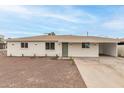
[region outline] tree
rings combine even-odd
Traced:
[[[54,36],[55,35],[57,35],[53,32],[49,32],[51,33],[46,33],[46,34]]]

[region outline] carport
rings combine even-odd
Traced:
[[[99,55],[113,56],[116,57],[118,53],[117,50],[118,52],[117,47],[117,43],[99,43]]]

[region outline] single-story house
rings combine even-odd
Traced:
[[[118,45],[118,39],[108,38],[104,37],[88,36],[84,36],[66,35],[43,35],[39,36],[35,36],[22,38],[8,39],[7,42],[7,56],[51,56],[68,57],[99,57],[99,55],[106,55],[115,56],[115,58],[118,54],[117,43]]]

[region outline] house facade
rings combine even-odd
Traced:
[[[68,57],[99,57],[100,55],[104,55],[117,56],[117,46],[118,40],[116,39],[100,37],[90,36],[81,36],[63,35],[43,35],[41,36],[37,36],[21,38],[11,39],[7,40],[7,56],[51,56]]]

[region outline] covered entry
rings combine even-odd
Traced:
[[[117,56],[117,43],[100,43],[99,46],[99,55],[104,55],[113,56]]]
[[[68,57],[68,43],[62,43],[62,56],[64,57]]]

